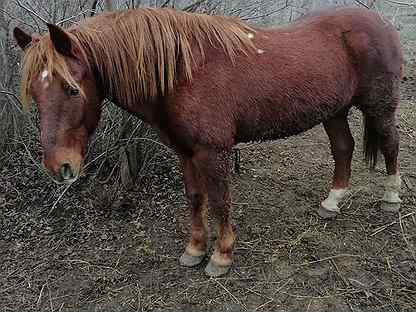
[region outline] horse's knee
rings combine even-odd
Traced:
[[[191,192],[187,194],[187,198],[189,203],[192,208],[198,208],[204,205],[205,197],[202,193],[195,192]]]

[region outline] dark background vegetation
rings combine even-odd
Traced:
[[[416,100],[415,67],[416,35],[416,2],[408,1],[265,0],[137,1],[92,1],[0,0],[0,311],[350,311],[416,311],[415,217],[416,195]],[[179,267],[177,261],[188,234],[189,224],[181,177],[175,155],[159,142],[155,134],[142,122],[107,103],[100,126],[89,147],[86,175],[70,186],[57,186],[40,166],[39,134],[36,109],[24,114],[19,99],[19,72],[20,52],[11,38],[11,31],[16,24],[30,32],[44,33],[46,21],[66,26],[107,9],[115,10],[144,6],[172,7],[193,12],[232,15],[257,25],[270,26],[287,23],[312,9],[333,4],[364,6],[379,12],[400,30],[406,57],[406,75],[402,84],[402,103],[400,112],[401,156],[403,179],[403,208],[399,216],[380,212],[377,200],[382,195],[383,167],[370,174],[361,161],[360,151],[361,121],[358,112],[352,112],[351,121],[358,148],[355,154],[353,174],[353,195],[346,202],[341,216],[330,222],[321,221],[314,212],[327,191],[332,172],[332,161],[326,136],[320,126],[301,136],[269,143],[241,145],[241,173],[233,175],[233,201],[239,237],[237,244],[236,261],[231,273],[224,278],[208,279],[203,275],[203,268],[187,269]]]

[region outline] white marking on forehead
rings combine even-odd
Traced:
[[[47,71],[46,69],[42,71],[40,77],[40,81],[41,79],[43,89],[44,89],[48,88],[49,84],[49,80],[47,79],[49,75],[48,69]]]
[[[261,49],[257,49],[257,53],[260,54],[264,54],[265,52],[265,51]]]
[[[48,77],[49,73],[47,70],[43,70],[45,71],[42,71],[41,76],[41,80],[43,81]]]
[[[254,34],[252,33],[248,33],[247,35],[249,39],[253,39],[254,38]]]

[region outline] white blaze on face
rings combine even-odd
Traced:
[[[42,71],[41,76],[42,81],[43,81],[48,77],[49,73],[47,70],[43,70],[45,71]]]
[[[48,79],[47,79],[49,75],[49,74],[48,70],[43,70],[41,74],[41,81],[43,84],[43,88],[47,88],[49,85]]]
[[[249,39],[253,39],[254,38],[254,34],[252,33],[248,33],[247,35]]]

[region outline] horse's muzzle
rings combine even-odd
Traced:
[[[60,168],[58,174],[59,180],[61,180],[63,182],[70,181],[76,178],[76,175],[74,171],[69,163],[64,163]]]
[[[57,183],[67,183],[69,184],[77,180],[82,170],[83,165],[83,158],[82,154],[72,149],[68,149],[60,148],[44,153],[43,165]]]

